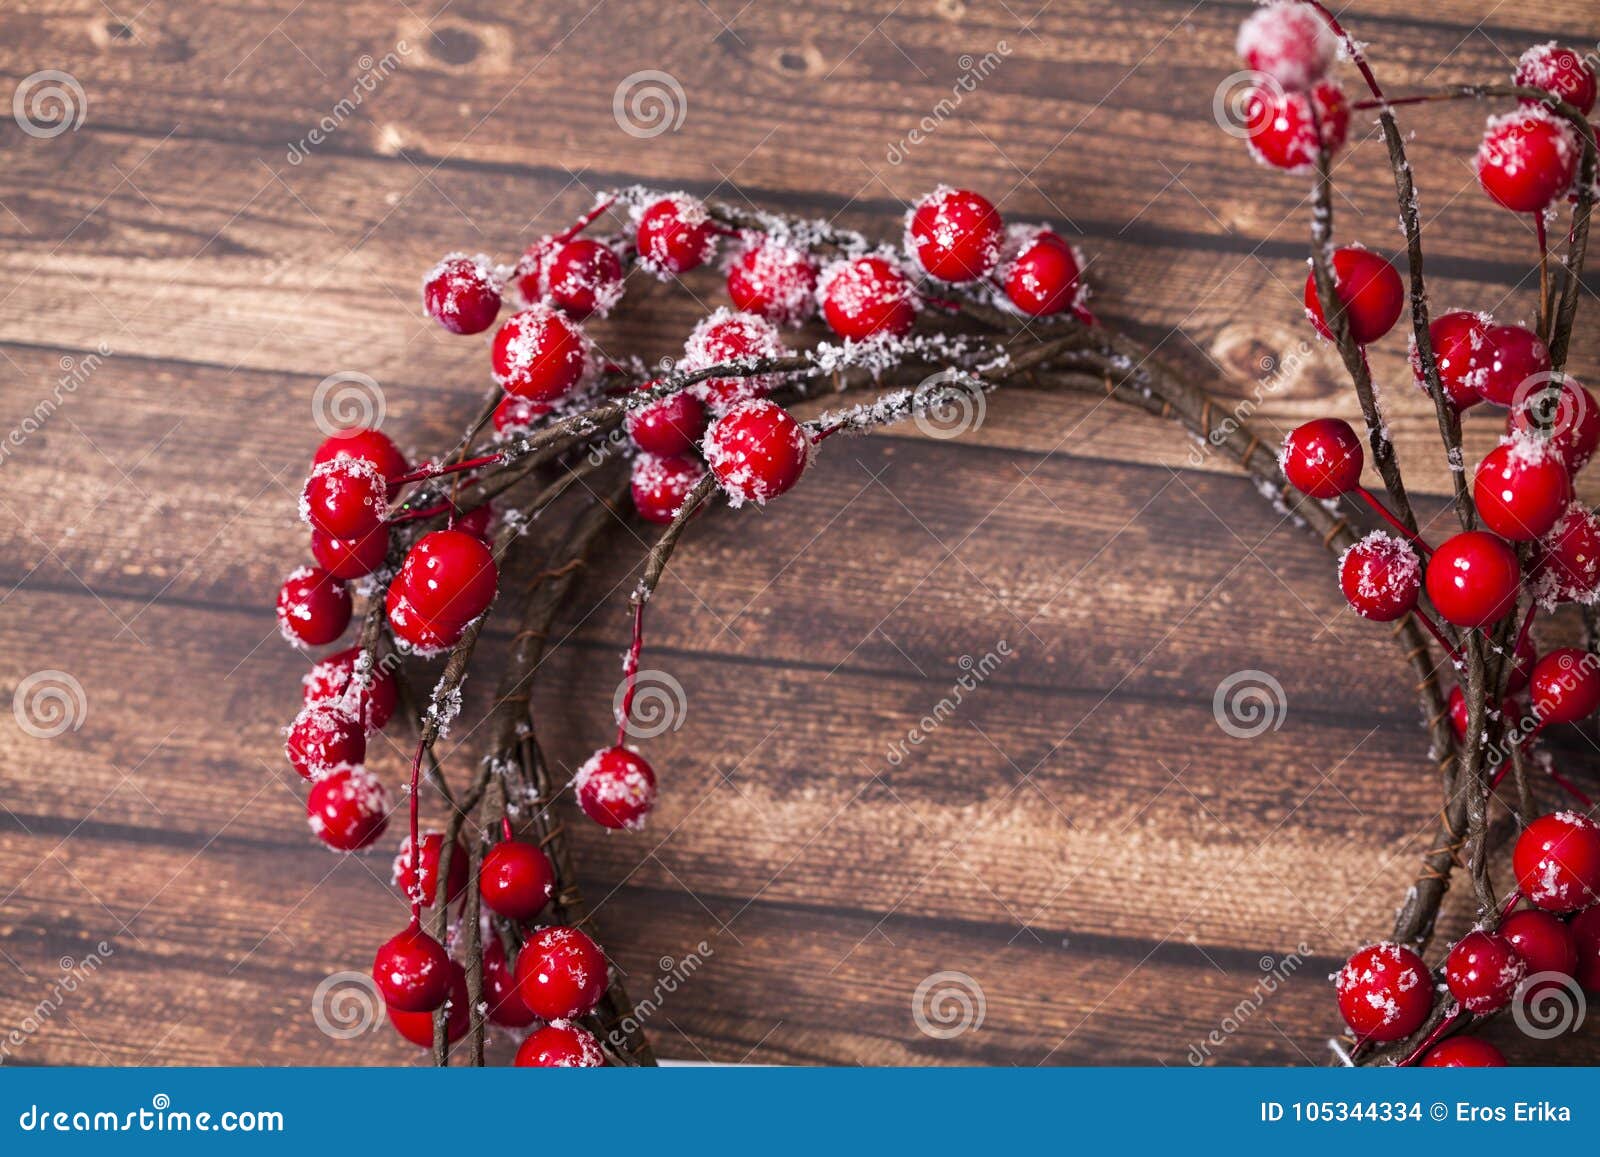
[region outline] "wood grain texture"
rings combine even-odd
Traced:
[[[88,100],[81,127],[48,140],[0,126],[0,425],[17,432],[0,457],[0,692],[43,670],[70,672],[88,703],[81,727],[49,740],[0,727],[0,1054],[7,1063],[418,1063],[388,1032],[330,1041],[309,1015],[313,989],[332,972],[361,968],[403,914],[387,876],[400,824],[369,854],[329,857],[306,836],[301,788],[278,750],[306,662],[278,640],[269,605],[280,576],[305,553],[292,502],[313,445],[312,387],[334,369],[363,370],[383,383],[389,433],[419,452],[452,440],[486,386],[482,341],[445,336],[416,309],[419,275],[447,249],[509,257],[587,206],[597,188],[642,180],[819,215],[892,239],[904,200],[941,179],[986,190],[1012,218],[1051,221],[1091,253],[1096,307],[1276,433],[1315,413],[1357,413],[1332,356],[1306,341],[1303,182],[1258,170],[1210,118],[1245,4],[1055,2],[1027,22],[998,2],[715,4],[302,3],[151,4],[128,23],[92,0],[22,1],[0,13],[0,71],[11,88],[44,67],[71,72]],[[575,824],[599,934],[636,999],[659,996],[645,1029],[666,1057],[806,1063],[1322,1063],[1335,1020],[1324,977],[1354,944],[1382,933],[1430,835],[1436,792],[1406,674],[1386,633],[1345,611],[1323,549],[1172,426],[1098,400],[1018,392],[992,398],[982,426],[957,442],[894,434],[829,447],[805,485],[769,508],[701,517],[653,603],[648,663],[687,689],[685,724],[647,744],[665,789],[649,831],[626,837]],[[1454,108],[1410,116],[1436,302],[1526,317],[1536,303],[1530,228],[1487,205],[1467,165],[1482,110]],[[1577,0],[1496,10],[1445,0],[1419,19],[1385,0],[1346,13],[1391,85],[1498,77],[1525,45],[1554,36],[1589,44],[1591,10]],[[535,704],[551,756],[571,768],[605,735],[639,542],[621,530],[595,561]],[[680,292],[640,282],[623,316],[593,329],[602,349],[669,357],[720,290],[709,272]],[[1372,358],[1409,483],[1427,496],[1448,488],[1431,414],[1392,338]],[[1339,166],[1338,235],[1399,250],[1381,142],[1364,135]],[[680,79],[688,109],[680,130],[645,140],[621,131],[611,107],[620,81],[645,68]],[[1227,675],[1254,668],[1279,680],[1288,708],[1280,727],[1246,740],[1217,727],[1212,694]],[[945,1040],[919,1030],[912,1009],[919,983],[960,972],[983,991],[983,1027]],[[445,761],[463,776],[505,636],[492,627]],[[1516,1059],[1600,1061],[1595,1030],[1537,1050],[1503,1025],[1492,1036]],[[904,145],[976,57],[1001,59],[923,143]],[[1551,747],[1575,779],[1594,782],[1593,735],[1568,729]],[[41,1013],[58,980],[92,953],[105,959],[90,980]],[[371,761],[397,785],[408,739],[397,727]],[[1573,368],[1594,375],[1600,342],[1587,322],[1575,334]],[[1466,435],[1472,458],[1493,444],[1500,423],[1474,413]],[[287,154],[326,115],[340,123],[298,163]],[[1003,642],[1007,653],[974,690],[956,681]],[[661,979],[692,954],[701,966],[666,994]],[[1471,915],[1453,896],[1442,929],[1459,932]],[[1287,978],[1242,1016],[1274,969]]]

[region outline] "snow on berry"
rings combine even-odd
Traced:
[[[608,245],[592,238],[579,237],[564,242],[544,243],[530,248],[519,268],[518,288],[527,303],[547,302],[559,308],[576,321],[592,316],[605,317],[620,301],[624,292],[624,268],[615,251]]]
[[[340,708],[327,703],[315,703],[304,706],[289,728],[285,748],[285,755],[302,777],[314,781],[340,768],[361,764],[365,758],[366,746],[365,731],[354,717]]]
[[[580,806],[587,816],[602,826],[611,829],[641,830],[654,806],[656,798],[656,779],[652,768],[637,752],[622,746],[599,749],[580,767],[572,781]]]
[[[1545,610],[1553,610],[1559,602],[1576,602],[1591,606],[1600,600],[1600,519],[1580,502],[1572,502],[1538,542],[1532,560],[1530,588],[1535,598]]]
[[[717,227],[704,202],[685,193],[672,193],[641,210],[635,209],[636,237],[640,265],[663,280],[689,271],[706,263],[715,254]]]
[[[1417,1030],[1426,1019],[1432,1006],[1432,989],[1429,972],[1423,960],[1413,949],[1397,944],[1384,942],[1362,948],[1351,957],[1335,977],[1335,988],[1340,1010],[1350,1028],[1362,1039],[1381,1043],[1403,1039]]]
[[[314,528],[336,538],[360,540],[377,529],[387,514],[388,483],[380,468],[367,459],[341,456],[318,464],[312,470],[301,493],[299,504],[300,517]]]
[[[1318,157],[1317,124],[1321,125],[1321,140],[1331,155],[1342,147],[1348,135],[1350,109],[1342,90],[1335,84],[1324,82],[1315,86],[1308,94],[1288,91],[1269,85],[1258,86],[1246,95],[1244,105],[1245,138],[1252,156],[1261,164],[1291,172],[1307,172],[1315,165]]]
[[[1357,613],[1373,621],[1391,622],[1410,612],[1416,605],[1422,583],[1420,558],[1412,547],[1400,538],[1375,530],[1343,553],[1338,564],[1340,583],[1348,602]]]
[[[475,334],[483,331],[493,324],[501,305],[502,287],[489,258],[483,255],[470,256],[458,252],[447,256],[424,276],[423,299],[426,311],[448,330],[458,334]]]
[[[276,605],[276,613],[280,631],[285,640],[296,646],[318,646],[333,642],[343,634],[351,619],[352,601],[345,583],[323,568],[302,566],[291,572],[280,589]]]
[[[550,306],[541,303],[512,315],[497,332],[492,345],[493,378],[510,394],[535,402],[552,403],[568,394],[582,379],[588,366],[590,345],[581,328]]]
[[[1048,316],[1082,308],[1088,296],[1088,287],[1081,275],[1085,263],[1077,248],[1044,225],[1010,225],[1007,232],[994,278],[1004,292],[1004,301],[1027,316]]]
[[[1529,213],[1541,212],[1572,185],[1579,155],[1566,122],[1542,105],[1525,105],[1516,111],[1489,118],[1475,161],[1480,183],[1493,200],[1514,212]]]
[[[779,325],[796,326],[809,319],[817,307],[815,294],[818,274],[816,261],[802,249],[764,235],[758,235],[761,239],[753,241],[730,262],[727,271],[727,289],[736,309],[758,314]]]
[[[1322,16],[1302,0],[1275,0],[1251,14],[1240,27],[1236,47],[1239,55],[1248,68],[1266,75],[1283,88],[1296,92],[1306,90],[1323,78],[1334,61],[1338,48],[1338,39]]]
[[[327,846],[338,851],[354,851],[370,845],[380,837],[386,826],[389,806],[387,794],[380,780],[360,765],[335,770],[313,783],[307,799],[307,819],[312,832]]]
[[[631,493],[636,510],[647,521],[663,525],[671,522],[706,472],[704,467],[694,455],[660,456],[642,452],[632,460]]]
[[[720,365],[754,366],[758,360],[780,356],[787,352],[781,336],[774,324],[759,314],[719,308],[698,323],[686,341],[684,355],[676,368],[681,372],[693,372]],[[764,396],[782,379],[772,375],[745,375],[737,377],[707,379],[690,387],[713,413],[722,413],[738,403]]]
[[[1562,99],[1586,116],[1594,109],[1597,95],[1597,80],[1595,71],[1575,49],[1551,41],[1528,48],[1520,57],[1513,78],[1514,84],[1541,89]],[[1524,104],[1534,103],[1531,98],[1524,98]]]
[[[819,277],[817,293],[825,319],[834,332],[849,340],[864,341],[870,338],[891,339],[903,337],[912,330],[921,301],[913,283],[892,255],[881,252],[848,260],[837,261],[825,268]]]
[[[795,486],[809,463],[812,445],[802,426],[782,408],[763,399],[737,405],[711,425],[702,444],[702,454],[734,508],[749,500],[762,504]]]
[[[992,203],[978,193],[940,185],[917,202],[907,213],[904,244],[906,250],[929,276],[946,283],[963,283],[986,276],[999,260],[1003,233],[1001,216]]]

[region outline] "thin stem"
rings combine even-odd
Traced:
[[[1376,513],[1404,536],[1425,555],[1431,555],[1433,548],[1421,537],[1420,533],[1405,524],[1376,496],[1363,486],[1358,486],[1354,492]]]
[[[1462,1007],[1457,1003],[1406,1057],[1396,1062],[1397,1067],[1409,1067],[1416,1064],[1437,1042],[1459,1023],[1464,1014]]]

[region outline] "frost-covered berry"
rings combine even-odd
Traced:
[[[631,496],[637,512],[647,521],[664,525],[670,523],[689,495],[705,474],[705,468],[697,457],[691,455],[659,456],[641,453],[633,460],[631,478]]]
[[[1054,232],[1043,226],[1013,225],[1008,228],[1000,262],[994,276],[1014,308],[1030,316],[1048,316],[1060,313],[1081,304],[1085,287],[1081,279],[1082,263],[1074,247]]]
[[[636,241],[641,265],[659,277],[681,274],[705,264],[715,253],[717,228],[703,201],[685,194],[674,194],[655,202],[643,210],[638,219]]]
[[[1321,125],[1321,141],[1331,156],[1343,146],[1347,138],[1350,116],[1349,105],[1341,89],[1335,84],[1325,82],[1316,85],[1309,93],[1294,92],[1271,86],[1260,86],[1245,95],[1243,107],[1245,139],[1253,156],[1262,164],[1292,172],[1307,171],[1316,164],[1318,156],[1317,124]]]
[[[1531,386],[1521,388],[1508,413],[1506,431],[1508,435],[1520,433],[1547,437],[1569,471],[1569,477],[1574,477],[1588,464],[1600,442],[1600,409],[1591,393],[1574,379],[1565,378],[1559,393],[1553,393],[1546,388]]]
[[[1514,911],[1502,921],[1499,930],[1525,962],[1530,976],[1542,973],[1575,974],[1578,966],[1578,948],[1569,928],[1561,919],[1552,913],[1537,908]]]
[[[568,394],[582,379],[588,364],[589,344],[585,335],[577,325],[552,307],[541,303],[512,315],[495,334],[491,351],[493,378],[510,394],[536,402],[554,402]]]
[[[393,677],[385,668],[374,666],[368,657],[364,659],[359,645],[328,656],[317,662],[303,679],[303,696],[306,703],[330,703],[341,707],[361,720],[369,733],[381,729],[392,716],[399,694]],[[358,683],[355,675],[358,663],[370,682]]]
[[[366,756],[366,732],[351,714],[326,703],[316,703],[304,706],[290,726],[285,747],[286,756],[301,776],[309,780],[317,780],[339,768],[360,765]]]
[[[1586,116],[1595,108],[1597,93],[1597,80],[1595,71],[1577,50],[1552,41],[1529,48],[1520,57],[1513,78],[1514,84],[1541,89],[1558,97]],[[1524,98],[1524,103],[1533,103],[1530,98]]]
[[[624,269],[616,253],[610,246],[591,238],[581,237],[531,248],[524,260],[532,260],[535,268],[519,276],[519,288],[527,301],[547,300],[574,319],[580,321],[592,315],[605,317],[620,300],[624,290]]]
[[[930,276],[944,282],[960,283],[985,277],[999,261],[1004,224],[995,206],[979,193],[941,185],[918,201],[908,214],[905,243],[907,250]]]
[[[481,615],[493,601],[497,590],[498,570],[491,551],[479,538],[459,529],[434,531],[418,541],[408,553],[395,582],[402,590],[411,607],[426,619],[439,624],[465,624]]]
[[[1335,290],[1344,308],[1351,338],[1359,345],[1368,345],[1382,338],[1394,327],[1404,307],[1405,293],[1399,273],[1390,262],[1368,249],[1352,246],[1335,250],[1331,264]],[[1304,303],[1307,314],[1320,336],[1331,341],[1333,336],[1326,322],[1318,292],[1315,274],[1314,269],[1308,273],[1304,291]]]
[[[841,260],[826,267],[819,278],[818,293],[824,318],[831,329],[841,337],[859,341],[882,336],[892,338],[902,337],[914,327],[920,300],[912,281],[897,264],[882,256],[870,255],[850,260]]]
[[[1430,557],[1425,578],[1425,586],[1431,602],[1442,617],[1453,624],[1464,627],[1483,627],[1498,621],[1514,608],[1521,581],[1521,574],[1516,554],[1503,539],[1483,531],[1470,531],[1457,534],[1441,543]]]
[[[1377,622],[1389,622],[1400,618],[1415,608],[1422,584],[1421,562],[1413,548],[1401,539],[1381,532],[1373,532],[1345,552],[1339,563],[1339,578],[1342,591],[1352,608],[1363,617]]]
[[[612,829],[641,830],[654,806],[656,798],[656,779],[652,768],[639,754],[623,746],[598,749],[579,769],[573,781],[578,803],[587,816],[604,827]]]
[[[691,388],[679,391],[630,411],[625,420],[626,429],[635,446],[648,454],[669,456],[687,453],[697,445],[704,431],[707,419],[705,402]],[[650,389],[654,383],[644,383],[639,389]]]
[[[1493,200],[1516,213],[1540,213],[1572,185],[1579,153],[1565,122],[1541,105],[1528,105],[1509,113],[1489,119],[1475,160],[1480,184]]]
[[[1512,541],[1532,541],[1548,533],[1571,499],[1571,484],[1566,468],[1552,444],[1528,435],[1513,435],[1485,455],[1474,476],[1473,496],[1480,518],[1488,529]]]
[[[1365,452],[1352,426],[1341,419],[1323,418],[1304,423],[1286,436],[1279,458],[1279,465],[1289,483],[1309,497],[1321,499],[1336,498],[1359,487]]]
[[[434,904],[437,896],[440,863],[443,846],[443,834],[437,831],[422,833],[421,876],[413,868],[412,847],[409,833],[403,840],[393,863],[391,881],[409,900],[420,885],[422,906],[430,907]],[[458,840],[453,847],[446,894],[448,903],[454,903],[465,890],[468,876],[467,851]]]
[[[307,479],[300,498],[300,512],[302,519],[331,537],[346,539],[361,539],[378,529],[387,513],[388,484],[379,469],[366,459],[340,457],[316,465]]]
[[[1595,603],[1600,597],[1600,519],[1580,502],[1574,502],[1560,515],[1552,528],[1537,544],[1531,565],[1532,591],[1542,607],[1549,609],[1562,602]]]
[[[1459,413],[1485,400],[1476,385],[1479,358],[1486,347],[1485,331],[1490,323],[1485,316],[1468,311],[1451,311],[1438,316],[1430,323],[1429,334],[1440,384],[1449,403]],[[1418,349],[1413,338],[1409,352],[1412,367],[1419,388],[1428,389]]]
[[[756,400],[740,404],[716,420],[708,430],[701,448],[708,465],[734,506],[750,500],[762,504],[792,488],[799,481],[810,459],[810,442],[802,426],[786,411],[770,401]]]
[[[514,1067],[603,1067],[605,1062],[604,1054],[596,1038],[585,1029],[564,1020],[555,1020],[528,1035],[519,1047],[513,1061]]]
[[[1527,964],[1517,953],[1513,945],[1503,935],[1475,929],[1461,938],[1448,953],[1445,970],[1449,991],[1470,1013],[1485,1014],[1498,1010],[1508,1004],[1527,971]]]
[[[774,324],[759,314],[719,309],[698,323],[686,341],[684,355],[677,368],[684,372],[703,370],[713,366],[740,363],[780,356],[787,351],[781,336]],[[707,379],[691,387],[713,413],[722,413],[738,403],[764,396],[779,380],[770,375],[744,375],[737,377]]]
[[[1338,46],[1337,38],[1321,15],[1301,0],[1275,0],[1252,13],[1241,25],[1237,40],[1237,52],[1248,68],[1266,75],[1283,88],[1298,92],[1309,88],[1325,76],[1335,58]]]
[[[428,618],[417,611],[397,579],[390,584],[385,596],[385,616],[391,633],[402,651],[425,658],[438,655],[454,647],[465,633],[466,623],[438,621]]]
[[[429,1012],[440,1007],[448,997],[451,975],[449,957],[437,940],[413,923],[379,947],[374,959],[372,975],[387,1005],[404,1012]]]
[[[1578,648],[1564,647],[1551,649],[1535,663],[1530,678],[1529,691],[1533,709],[1542,725],[1578,722],[1600,709],[1600,656]]]
[[[313,783],[307,798],[307,816],[311,831],[325,844],[334,850],[350,852],[371,845],[385,830],[389,808],[387,795],[379,779],[360,765],[336,770]]]
[[[280,630],[286,640],[296,645],[319,646],[333,642],[343,634],[351,619],[352,601],[345,582],[320,567],[300,566],[289,575],[280,589],[276,603],[276,614]]]
[[[1335,978],[1336,995],[1343,1018],[1359,1039],[1381,1043],[1403,1039],[1421,1027],[1432,1007],[1433,991],[1430,974],[1421,957],[1409,947],[1387,942],[1363,947],[1349,959]]]
[[[426,311],[448,330],[457,334],[477,334],[492,325],[500,309],[502,288],[488,257],[453,254],[446,257],[425,276],[423,287],[423,300]]]
[[[540,402],[508,393],[497,405],[492,416],[492,422],[498,435],[511,435],[527,431],[541,418],[550,413],[553,408],[549,403]]]
[[[346,580],[363,577],[382,566],[387,556],[390,535],[387,526],[380,525],[358,538],[338,538],[316,528],[311,529],[310,550],[318,564],[336,578]]]
[[[312,468],[338,458],[353,458],[365,460],[378,469],[388,484],[388,494],[391,498],[397,487],[394,481],[409,471],[407,460],[390,438],[377,429],[366,427],[355,427],[336,432],[325,439],[319,446],[312,459]]]
[[[470,1026],[470,1007],[464,967],[453,959],[449,964],[449,983],[447,1001],[446,1038],[452,1044],[464,1037]],[[434,1041],[433,1012],[407,1012],[388,1005],[385,1011],[392,1025],[402,1037],[418,1047],[430,1048]]]
[[[594,1010],[608,987],[607,963],[602,952],[590,937],[575,927],[553,926],[539,930],[530,937],[519,954],[515,966],[515,975],[523,1002],[538,1016],[548,1021],[581,1017]]]
[[[1514,849],[1513,866],[1521,893],[1535,906],[1551,912],[1569,912],[1600,903],[1600,827],[1586,817],[1573,812],[1559,812],[1537,818],[1524,829]],[[1580,957],[1584,944],[1579,942]]]
[[[816,308],[817,263],[802,249],[767,237],[753,244],[737,257],[727,269],[727,290],[736,310],[758,314],[778,325],[799,325],[811,317]]]
[[[480,894],[486,908],[507,919],[521,921],[532,920],[547,905],[554,893],[556,878],[554,869],[546,853],[537,845],[523,841],[507,839],[493,845],[485,855],[480,871]]]

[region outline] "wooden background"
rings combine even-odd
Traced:
[[[330,857],[305,832],[301,788],[278,751],[306,662],[277,639],[270,605],[278,581],[306,552],[292,504],[312,446],[311,389],[331,371],[361,370],[383,383],[389,433],[413,449],[444,446],[487,384],[481,341],[449,338],[419,313],[419,275],[449,249],[510,255],[587,206],[596,188],[642,180],[819,215],[894,237],[904,202],[941,180],[985,190],[1012,219],[1051,221],[1091,253],[1096,309],[1236,399],[1262,392],[1265,429],[1354,407],[1331,355],[1309,347],[1301,312],[1307,182],[1258,169],[1211,118],[1246,3],[906,0],[884,3],[297,0],[11,0],[0,14],[0,68],[7,92],[42,68],[70,72],[88,101],[80,127],[45,140],[0,123],[0,425],[19,428],[72,364],[111,351],[0,467],[0,692],[40,670],[68,671],[85,690],[81,728],[48,741],[0,726],[0,1030],[20,1030],[6,1063],[418,1063],[389,1032],[331,1042],[312,1023],[311,992],[332,971],[361,968],[404,915],[386,879],[398,829],[368,856]],[[1336,1021],[1326,976],[1352,947],[1383,932],[1425,846],[1436,800],[1409,680],[1385,631],[1345,612],[1322,548],[1278,517],[1224,461],[1198,461],[1177,428],[1090,400],[999,396],[980,430],[956,442],[897,433],[830,447],[803,487],[764,511],[720,512],[696,524],[656,602],[649,660],[688,688],[687,725],[648,744],[665,796],[644,835],[582,834],[579,850],[602,939],[639,998],[703,940],[706,962],[646,1024],[665,1057],[788,1063],[1188,1063],[1211,1031],[1210,1063],[1323,1063]],[[1482,110],[1450,107],[1409,115],[1437,305],[1531,310],[1532,230],[1482,197],[1469,169]],[[1346,14],[1389,84],[1500,79],[1523,47],[1552,36],[1591,46],[1595,11],[1587,1],[1413,4],[1360,0]],[[552,754],[571,764],[603,738],[626,625],[615,602],[576,619],[541,699]],[[1400,243],[1381,146],[1361,124],[1338,170],[1338,235],[1392,252]],[[1392,337],[1373,356],[1410,485],[1437,495],[1447,485],[1431,422]],[[599,334],[606,347],[672,354],[704,305],[654,288]],[[626,135],[612,115],[618,83],[644,68],[672,73],[688,100],[682,128],[649,140]],[[1281,729],[1232,739],[1212,718],[1214,688],[1247,668],[1270,672],[1287,697]],[[937,971],[965,972],[983,991],[982,1027],[945,1040],[918,1031],[912,993]],[[889,748],[1002,639],[1014,653],[910,759],[891,765]],[[287,152],[403,40],[403,61],[302,164]],[[901,164],[887,154],[990,51],[1003,60]],[[1598,1031],[1536,1047],[1505,1024],[1492,1033],[1514,1059],[1600,1060]],[[1595,783],[1594,743],[1570,728],[1551,743],[1573,777]],[[64,971],[104,942],[111,952],[93,978],[37,1016]],[[593,576],[595,598],[628,581],[638,544],[616,543]],[[1264,972],[1289,960],[1292,980],[1242,1014]],[[1600,362],[1590,311],[1574,344],[1580,374]],[[1486,413],[1468,423],[1475,458],[1499,430]],[[393,785],[403,764],[398,746],[374,761]],[[723,300],[709,277],[691,283],[703,302]],[[1445,931],[1466,920],[1457,890]]]

